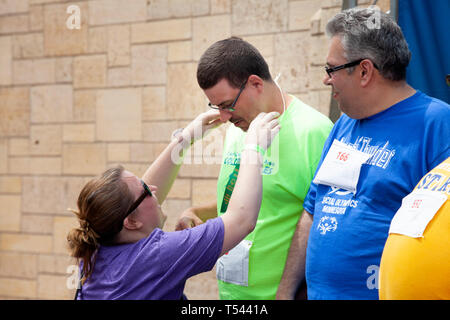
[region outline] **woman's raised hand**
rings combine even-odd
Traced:
[[[266,113],[262,112],[251,122],[245,139],[245,145],[256,145],[265,151],[271,144],[274,138],[280,130],[280,126],[278,118],[281,115],[277,112],[272,112]]]
[[[204,137],[207,131],[211,130],[219,126],[223,123],[220,119],[220,112],[217,110],[210,110],[200,114],[183,129],[182,133],[183,139],[191,144]]]

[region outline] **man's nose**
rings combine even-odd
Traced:
[[[323,84],[326,85],[331,85],[331,83],[330,83],[332,79],[332,78],[326,73],[323,79]]]
[[[220,120],[225,123],[225,122],[229,121],[232,116],[231,112],[230,111],[220,110]]]

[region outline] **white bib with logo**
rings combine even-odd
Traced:
[[[371,155],[352,148],[344,143],[335,139],[332,144],[313,181],[315,184],[322,184],[343,189],[356,194],[356,190],[362,164],[366,162],[371,156]]]

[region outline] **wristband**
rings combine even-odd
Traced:
[[[258,152],[264,157],[265,153],[266,150],[259,146],[260,145],[254,144],[245,144],[243,150],[252,150]]]
[[[181,142],[182,135],[181,135],[183,130],[185,129],[183,128],[179,128],[175,130],[174,130],[171,135],[171,139],[174,140],[178,140],[178,142]]]
[[[188,144],[184,147],[187,147],[193,144],[194,142],[195,141],[191,141],[190,143],[185,139],[184,138],[182,134],[184,129],[185,128],[179,128],[175,130],[172,133],[171,137],[172,141],[175,140],[177,140],[178,143],[182,143],[184,141]]]

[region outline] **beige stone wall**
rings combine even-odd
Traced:
[[[170,139],[171,132],[206,109],[206,99],[196,83],[196,64],[203,51],[215,41],[232,35],[242,37],[255,45],[268,60],[273,76],[281,72],[280,85],[322,112],[328,114],[330,90],[321,83],[328,41],[323,33],[326,20],[340,10],[340,0],[107,0],[72,1],[44,0],[2,0],[0,4],[0,299],[71,299],[74,291],[67,288],[73,261],[69,258],[65,240],[68,231],[77,223],[67,208],[74,208],[79,191],[88,180],[113,164],[121,163],[136,174],[141,175]],[[200,159],[191,156],[191,163],[184,166],[163,208],[169,216],[165,229],[172,230],[178,213],[190,206],[201,204],[215,198],[215,185],[220,163],[213,157]],[[192,299],[214,299],[218,297],[214,271],[189,279],[185,293]],[[196,147],[220,158],[223,129]],[[81,29],[69,29],[65,24],[71,14],[66,12],[69,5],[78,5],[81,16]]]

